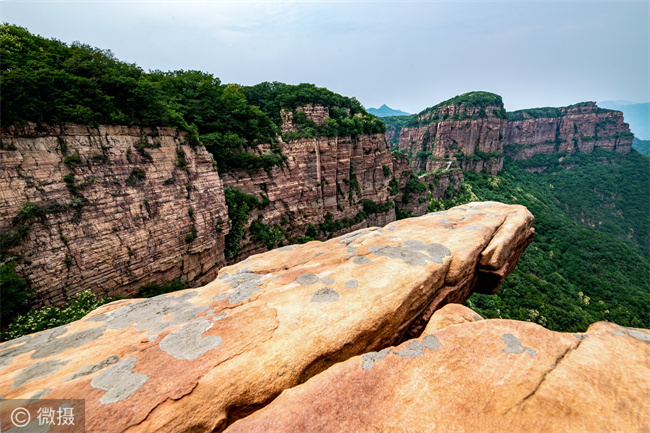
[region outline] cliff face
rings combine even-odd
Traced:
[[[0,394],[7,399],[41,397],[85,400],[86,430],[94,432],[219,431],[267,405],[282,392],[345,364],[352,357],[365,356],[364,373],[381,367],[381,354],[387,354],[390,346],[420,335],[435,311],[450,302],[464,302],[474,290],[490,294],[497,290],[533,238],[533,217],[523,206],[491,203],[472,203],[443,212],[394,222],[381,229],[365,229],[326,241],[296,245],[249,257],[246,261],[220,270],[218,278],[206,286],[142,300],[124,300],[105,305],[84,318],[64,326],[10,341],[0,346]],[[5,405],[0,406],[0,422],[7,426],[11,410]],[[390,356],[404,362],[414,356]],[[296,427],[285,431],[318,431]],[[331,427],[340,432],[342,423]],[[35,398],[31,410],[39,405]]]
[[[286,164],[269,170],[232,171],[221,174],[225,187],[235,188],[245,193],[259,197],[268,196],[269,202],[264,208],[255,210],[250,214],[247,226],[248,234],[240,241],[241,249],[231,262],[235,262],[253,254],[268,250],[269,246],[256,240],[249,229],[255,220],[269,227],[278,225],[284,233],[285,243],[306,235],[310,223],[317,228],[329,221],[333,231],[327,234],[335,236],[361,228],[373,226],[382,226],[395,220],[395,208],[387,209],[397,196],[398,192],[389,185],[394,177],[402,189],[410,166],[396,163],[387,145],[383,134],[362,135],[354,137],[327,137],[303,138],[282,143],[283,153],[287,157]],[[307,118],[321,125],[328,119],[328,110],[324,107],[313,104],[296,109],[304,112]],[[291,111],[282,111],[283,132],[296,132]],[[376,212],[367,212],[365,217],[358,215],[364,208],[361,200],[368,200],[385,207]],[[426,203],[411,214],[418,216],[426,213]],[[343,227],[337,227],[335,222],[344,222]],[[325,233],[320,232],[318,238],[325,238]]]
[[[280,225],[288,237],[298,238],[305,235],[309,223],[318,226],[325,222],[327,214],[331,214],[332,221],[354,219],[363,208],[361,200],[371,200],[379,205],[388,202],[390,198],[388,187],[393,171],[392,157],[381,134],[371,135],[362,135],[354,139],[350,137],[331,137],[307,138],[283,143],[283,154],[288,157],[285,165],[273,168],[270,172],[259,170],[228,172],[221,174],[225,187],[236,188],[242,192],[260,197],[265,194],[270,201],[266,207],[254,210],[250,215],[248,226],[259,217],[266,226]],[[373,214],[339,231],[344,232],[374,225],[384,225],[395,220],[395,210],[391,209],[385,212]],[[242,241],[242,248],[234,261],[268,249],[264,244],[255,241],[249,236]],[[385,176],[383,166],[387,167],[392,174]]]
[[[511,113],[511,119],[508,123],[506,134],[505,151],[516,160],[529,159],[538,154],[548,155],[559,152],[570,154],[577,152],[591,153],[596,147],[625,154],[630,152],[633,136],[630,132],[629,125],[625,123],[621,112],[601,109],[594,103],[585,103],[569,107],[563,107],[555,109],[548,113],[535,113],[536,110],[523,110]]]
[[[76,292],[87,289],[101,295],[132,295],[146,282],[164,282],[176,278],[201,282],[211,281],[224,263],[223,245],[229,226],[222,185],[209,154],[201,147],[195,149],[183,144],[183,135],[172,129],[149,129],[101,126],[97,128],[70,125],[59,128],[12,127],[2,131],[0,186],[0,233],[12,234],[26,222],[29,230],[20,243],[3,252],[4,257],[17,257],[17,272],[27,279],[36,292],[38,303],[60,302]],[[24,207],[27,202],[37,204],[28,213]],[[20,215],[25,217],[20,221],[15,219]]]
[[[497,174],[503,166],[503,139],[506,132],[507,120],[501,117],[502,107],[490,105],[483,108],[452,104],[439,107],[431,112],[418,115],[419,126],[402,128],[399,135],[399,151],[411,154],[414,171],[433,171],[441,164],[456,159],[463,170]]]

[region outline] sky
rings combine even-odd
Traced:
[[[367,108],[383,105],[413,113],[459,94],[480,89],[502,95],[507,110],[545,106],[564,106],[583,101],[616,101],[649,102],[649,41],[650,1],[595,1],[391,1],[182,1],[4,0],[0,2],[0,20],[27,28],[30,32],[69,43],[77,41],[111,51],[121,60],[137,64],[146,70],[202,70],[220,78],[222,82],[250,85],[265,81],[278,81],[293,84],[308,82],[357,99]]]

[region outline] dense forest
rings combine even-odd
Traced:
[[[293,112],[298,131],[283,138],[290,139],[320,135],[333,136],[352,136],[365,133],[384,133],[386,126],[376,117],[368,113],[355,98],[348,98],[312,84],[289,85],[276,82],[247,87],[223,83],[211,74],[198,71],[145,71],[137,65],[120,61],[108,50],[103,50],[80,43],[66,44],[57,40],[42,38],[21,27],[4,24],[0,28],[0,49],[2,53],[1,76],[3,87],[0,103],[2,127],[30,122],[40,124],[78,123],[86,125],[113,124],[147,126],[169,126],[188,131],[190,144],[202,144],[213,154],[220,170],[266,168],[282,164],[285,158],[279,145],[282,108]],[[309,103],[323,105],[328,108],[330,117],[325,125],[317,125],[297,109]],[[260,150],[259,144],[270,144],[271,153]]]
[[[604,320],[627,326],[650,327],[650,274],[648,229],[650,225],[648,209],[650,202],[650,159],[634,151],[625,156],[600,150],[590,154],[575,154],[573,159],[581,164],[568,170],[560,168],[544,173],[529,173],[514,161],[508,160],[503,171],[497,176],[466,172],[461,194],[445,201],[433,200],[431,210],[445,208],[473,200],[490,200],[525,205],[535,216],[535,239],[522,256],[521,260],[496,295],[473,295],[466,304],[488,318],[498,317],[532,321],[556,331],[583,331],[593,322]],[[620,160],[613,163],[603,163],[606,158]]]

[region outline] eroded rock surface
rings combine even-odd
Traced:
[[[85,398],[87,430],[92,432],[219,431],[269,403],[284,390],[292,388],[332,366],[354,356],[361,372],[376,372],[395,361],[412,363],[431,354],[446,351],[447,340],[441,335],[413,340],[389,353],[384,349],[414,335],[419,335],[434,311],[450,302],[464,302],[473,291],[494,292],[532,238],[532,216],[523,206],[492,203],[472,203],[446,211],[394,222],[383,228],[368,228],[330,240],[290,246],[250,257],[246,261],[221,269],[218,278],[206,286],[142,300],[119,301],[102,307],[77,322],[8,342],[0,346],[0,395],[10,398],[29,398],[35,395],[51,398]],[[529,341],[513,331],[508,331],[537,351],[540,360],[546,352],[534,341]]]
[[[9,127],[0,131],[0,138],[5,145],[0,155],[0,235],[12,234],[26,225],[30,225],[21,241],[8,249],[7,256],[16,258],[18,274],[27,279],[36,294],[36,304],[58,304],[80,291],[88,289],[101,296],[133,295],[147,282],[167,282],[176,278],[203,284],[214,279],[219,268],[224,265],[224,238],[230,228],[221,179],[215,170],[209,153],[201,146],[193,148],[185,142],[186,134],[169,128],[149,128],[114,126],[89,127],[78,125],[39,127],[31,124],[23,127]],[[34,205],[32,212],[21,221],[17,220],[28,201]]]
[[[585,432],[608,431],[641,432],[650,430],[650,416],[647,410],[650,393],[650,330],[625,328],[606,322],[594,323],[585,334],[559,333],[547,330],[535,324],[510,320],[477,320],[473,311],[459,305],[448,305],[434,314],[430,324],[419,338],[376,352],[354,357],[327,370],[301,385],[284,392],[268,406],[252,415],[233,424],[226,432],[335,432],[346,431],[369,432],[455,432]]]

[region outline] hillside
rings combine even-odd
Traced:
[[[634,149],[635,149],[642,154],[646,156],[650,157],[650,140],[642,140],[635,137],[632,145]]]
[[[592,155],[581,155],[581,166],[548,173],[529,173],[514,161],[507,161],[503,171],[497,176],[466,173],[463,193],[444,204],[436,201],[439,209],[469,200],[497,200],[502,202],[524,204],[535,216],[536,238],[523,255],[519,264],[496,295],[473,295],[466,304],[486,317],[528,320],[557,331],[583,331],[592,323],[603,320],[640,327],[650,327],[650,317],[647,307],[650,303],[650,265],[648,261],[648,230],[650,223],[647,210],[650,205],[649,185],[650,160],[634,151],[616,163],[602,164],[596,152]]]

